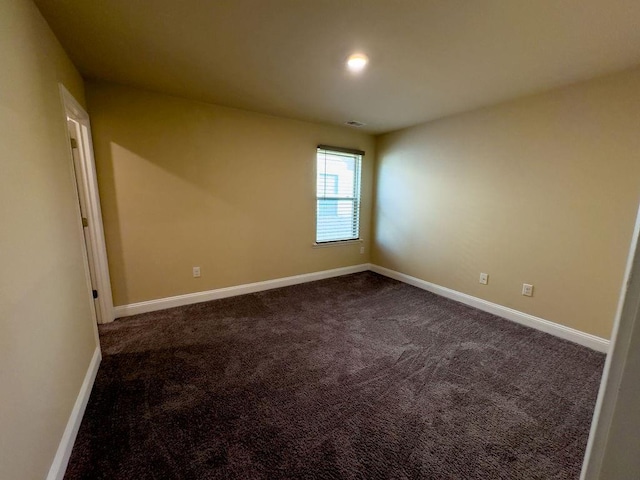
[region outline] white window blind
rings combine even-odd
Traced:
[[[360,181],[361,163],[364,152],[342,148],[319,145],[317,151],[317,198],[316,221],[316,243],[325,243],[359,239],[360,187]]]

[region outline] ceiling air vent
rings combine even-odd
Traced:
[[[357,121],[352,120],[345,122],[345,124],[346,125],[353,127],[359,128],[365,125],[364,123]]]

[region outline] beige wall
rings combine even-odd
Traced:
[[[373,137],[352,129],[317,125],[221,107],[104,83],[87,83],[87,89],[114,301],[119,305],[358,264],[369,261],[370,222],[374,152]],[[360,244],[323,248],[312,248],[315,232],[315,150],[319,143],[363,149],[367,152],[363,162],[361,237],[365,240],[366,254],[360,254]],[[201,266],[202,278],[192,278],[192,266]]]
[[[63,111],[57,83],[63,82],[79,101],[83,102],[83,83],[31,0],[8,0],[0,3],[0,146],[0,325],[0,478],[8,480],[43,479],[47,475],[96,345],[82,254],[81,235]]]
[[[376,177],[375,237],[372,258],[376,264],[596,335],[609,338],[640,195],[640,68],[628,72],[432,122],[379,137]],[[521,296],[521,287],[524,282],[535,285],[533,298]],[[477,283],[481,271],[491,275],[487,287]]]

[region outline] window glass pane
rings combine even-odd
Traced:
[[[361,156],[356,154],[348,154],[319,149],[317,155],[317,191],[316,242],[326,242],[355,239],[359,238],[359,224],[360,168]]]
[[[352,198],[355,196],[356,180],[356,163],[360,160],[353,155],[348,156],[327,154],[318,152],[318,196],[335,196]]]

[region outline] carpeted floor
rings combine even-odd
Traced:
[[[369,272],[131,317],[100,327],[103,359],[67,471],[66,479],[465,479],[578,479],[604,360],[604,355]]]

